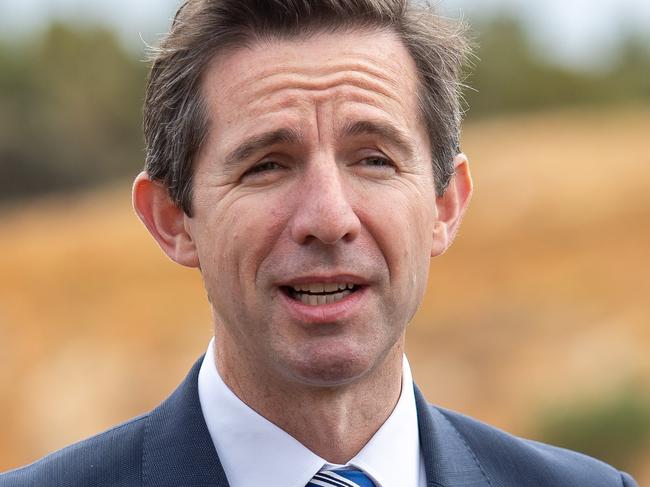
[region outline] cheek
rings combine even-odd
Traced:
[[[402,289],[406,294],[403,298],[412,301],[416,307],[421,300],[425,291],[431,252],[431,240],[430,225],[425,214],[411,213],[414,217],[408,220],[400,231],[401,239],[399,243],[402,254],[397,265],[400,278],[407,282]]]
[[[231,286],[236,286],[240,291],[245,293],[248,289],[255,286],[260,268],[271,253],[286,228],[286,212],[282,206],[273,204],[265,200],[262,204],[254,197],[240,199],[228,208],[228,212],[221,212],[210,224],[216,245],[211,251],[214,259],[217,275],[212,277],[221,280],[227,276],[232,279]]]
[[[414,240],[411,244],[413,255],[412,283],[414,296],[416,296],[419,304],[426,291],[433,239],[433,232],[435,220],[435,207],[430,207],[426,203],[411,209],[414,215],[414,228],[410,228]]]
[[[399,284],[394,290],[402,293],[419,295],[426,285],[426,280],[430,256],[435,208],[429,211],[429,203],[418,191],[405,192],[394,189],[389,192],[383,192],[381,198],[365,198],[364,212],[366,215],[367,227],[383,255],[389,268],[392,285]]]

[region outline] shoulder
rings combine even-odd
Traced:
[[[29,465],[0,475],[0,487],[98,487],[103,486],[120,487],[134,485],[140,485],[141,469],[142,441],[147,415],[143,415],[108,430],[104,432],[55,452]]]
[[[637,485],[630,476],[605,463],[583,454],[530,440],[519,438],[481,422],[458,413],[440,408],[429,406],[433,411],[437,411],[451,424],[474,455],[488,478],[496,481],[494,485],[531,486],[578,486],[603,487],[616,486],[633,487]]]

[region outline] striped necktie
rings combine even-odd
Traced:
[[[362,472],[358,470],[344,470],[328,471],[324,470],[317,473],[307,485],[306,487],[376,487],[373,481]]]

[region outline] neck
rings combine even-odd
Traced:
[[[260,373],[260,368],[266,372],[268,368],[253,367],[249,364],[230,360],[219,339],[215,348],[217,368],[224,382],[242,401],[261,415],[282,429],[312,451],[330,463],[345,464],[356,455],[390,416],[400,396],[402,376],[403,339],[398,342],[379,363],[360,378],[344,385],[321,387],[296,383],[264,373]]]

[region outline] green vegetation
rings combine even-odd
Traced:
[[[616,394],[598,401],[584,401],[565,408],[557,408],[542,415],[538,429],[538,438],[542,441],[585,453],[624,469],[631,469],[638,457],[650,443],[650,397],[641,393],[638,389],[624,389]]]
[[[0,199],[10,199],[18,196],[81,187],[136,171],[142,164],[141,108],[146,66],[121,47],[112,33],[101,28],[83,29],[54,24],[39,37],[23,44],[0,44]]]
[[[69,190],[103,182],[112,178],[135,174],[142,165],[141,109],[147,65],[122,47],[111,32],[102,28],[55,24],[28,41],[0,42],[0,202],[46,192]],[[504,17],[475,25],[479,47],[474,70],[465,82],[473,88],[466,90],[465,96],[469,106],[468,119],[500,113],[562,107],[572,105],[650,102],[650,49],[639,40],[629,39],[611,70],[600,73],[589,73],[557,67],[542,59],[531,47],[520,25],[513,20]]]
[[[469,117],[482,117],[499,113],[584,105],[609,105],[650,101],[650,43],[635,37],[629,37],[622,45],[612,65],[601,72],[594,72],[557,66],[548,61],[533,49],[519,23],[511,18],[503,17],[487,22],[474,24],[476,41],[478,45],[475,67],[465,83],[472,87],[464,92],[470,109]]]

